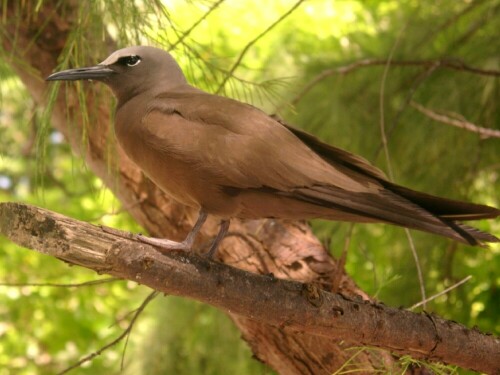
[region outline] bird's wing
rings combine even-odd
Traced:
[[[352,170],[380,180],[386,180],[387,178],[385,174],[379,169],[371,164],[365,159],[362,157],[325,143],[316,137],[312,135],[278,120],[278,121],[302,141],[316,153],[330,163],[337,163],[345,166]]]
[[[257,188],[264,187],[286,192],[296,188],[301,188],[316,185],[329,185],[343,190],[355,192],[376,192],[380,187],[374,179],[355,170],[345,163],[335,164],[324,160],[287,128],[256,108],[230,99],[201,93],[171,94],[161,94],[153,101],[148,114],[143,120],[142,129],[148,133],[154,147],[160,147],[182,159],[198,171],[204,171],[215,178],[220,185],[237,188]]]

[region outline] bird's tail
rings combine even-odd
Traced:
[[[384,181],[384,190],[373,193],[357,193],[354,200],[351,192],[329,186],[317,186],[295,189],[292,194],[297,199],[332,209],[322,217],[333,220],[343,219],[342,212],[350,215],[352,221],[369,222],[384,222],[408,228],[415,229],[444,236],[469,245],[482,246],[489,242],[500,242],[496,236],[465,225],[459,221],[464,220],[473,220],[494,218],[500,215],[500,210],[492,207],[436,197],[428,194],[418,192]]]
[[[462,220],[470,220],[491,219],[500,216],[500,210],[489,206],[460,201],[433,196],[429,194],[418,192],[395,184],[389,183],[386,188],[429,212],[441,220],[444,225],[442,229],[436,228],[432,230],[425,230],[454,239],[460,242],[475,246],[482,246],[486,243],[493,242],[500,242],[500,239],[489,233],[481,231],[473,227],[461,223]]]

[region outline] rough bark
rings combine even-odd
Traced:
[[[93,115],[93,121],[85,127],[74,84],[61,86],[61,92],[54,106],[52,115],[53,125],[62,132],[77,154],[82,155],[91,169],[104,181],[138,222],[153,236],[181,240],[191,227],[195,213],[172,201],[150,182],[119,148],[115,149],[118,156],[115,170],[110,171],[106,158],[109,149],[110,119],[110,94],[103,85],[84,84],[86,107]],[[218,253],[219,261],[253,273],[273,274],[275,278],[294,280],[321,287],[324,291],[336,290],[348,298],[370,299],[344,272],[330,256],[304,223],[287,223],[268,220],[248,223],[232,222],[230,235],[223,243]],[[47,86],[43,79],[54,70],[72,29],[85,26],[75,24],[77,2],[43,1],[34,13],[35,2],[11,1],[7,3],[2,42],[5,57],[39,105],[46,105]],[[365,335],[362,330],[356,329],[345,337],[340,331],[327,336],[314,334],[304,329],[300,332],[267,324],[265,318],[259,321],[227,311],[258,358],[283,374],[328,374],[333,372],[352,356],[352,352],[344,349],[351,346],[350,335]],[[391,368],[394,363],[392,356],[383,352],[360,354],[353,359],[353,366],[369,372],[377,368]],[[438,358],[430,346],[435,344],[435,332],[431,329],[427,339],[412,346],[412,352],[418,352],[417,348],[423,348],[422,355]],[[377,318],[377,331],[384,336],[391,336],[392,317],[386,314],[384,319]],[[216,223],[210,221],[204,227],[199,244],[215,234]],[[153,254],[143,245],[145,253],[135,254],[140,257]],[[404,335],[416,337],[418,331],[407,330]],[[107,242],[105,233],[99,231],[99,241]],[[436,320],[424,317],[425,327]],[[122,243],[113,249],[130,249]],[[369,306],[360,301],[358,307]],[[392,345],[396,351],[404,348]],[[83,133],[87,142],[81,142]]]
[[[17,203],[0,203],[0,231],[17,243],[68,262],[121,278],[138,282],[164,293],[188,297],[210,304],[245,322],[251,321],[269,327],[299,349],[305,351],[308,361],[302,363],[301,368],[294,365],[294,371],[304,373],[319,373],[321,369],[328,368],[334,356],[332,352],[317,352],[317,342],[347,339],[353,346],[372,346],[415,357],[443,361],[486,373],[500,373],[500,342],[498,338],[469,329],[457,323],[424,313],[414,313],[401,309],[396,309],[357,298],[352,299],[337,293],[330,293],[313,284],[306,284],[290,280],[280,280],[271,275],[259,275],[220,263],[208,260],[193,253],[173,251],[164,255],[150,246],[137,241],[131,234],[82,222],[39,208]],[[274,356],[282,352],[274,350]]]

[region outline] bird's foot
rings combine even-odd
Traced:
[[[159,238],[147,237],[139,234],[135,237],[141,242],[152,245],[161,249],[160,251],[165,250],[182,250],[187,251],[191,250],[191,245],[187,241],[179,242],[174,241],[166,239]]]
[[[214,259],[214,255],[215,255],[217,250],[217,246],[214,246],[212,243],[209,249],[206,253],[202,254],[202,256],[206,259],[210,261],[213,261]]]

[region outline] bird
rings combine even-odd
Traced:
[[[385,223],[440,235],[472,246],[484,246],[489,242],[500,242],[497,237],[464,224],[464,220],[492,219],[500,216],[500,210],[493,207],[439,197],[409,189],[389,181],[385,174],[362,157],[325,143],[309,133],[289,125],[275,116],[269,115],[256,107],[233,99],[208,93],[189,84],[180,66],[169,52],[152,46],[131,46],[114,52],[98,65],[60,71],[47,76],[46,81],[96,80],[108,86],[117,99],[114,129],[117,140],[130,159],[163,191],[180,203],[199,210],[198,219],[184,241],[178,242],[161,238],[139,237],[140,241],[159,247],[162,251],[175,250],[191,250],[196,237],[209,214],[220,219],[219,231],[209,248],[208,257],[212,258],[228,230],[231,219],[261,219],[265,218],[299,220],[318,218],[359,223]]]

